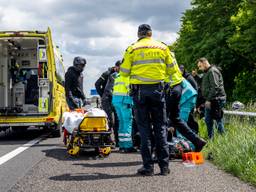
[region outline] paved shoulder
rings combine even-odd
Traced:
[[[229,192],[234,191],[242,191],[251,192],[256,191],[256,188],[249,185],[230,175],[225,173],[209,163],[194,167],[186,167],[179,161],[171,162],[170,166],[171,170],[171,174],[166,177],[162,176],[142,177],[135,175],[136,171],[141,165],[141,158],[139,154],[122,154],[114,152],[107,158],[102,160],[90,158],[87,156],[81,156],[77,158],[72,158],[67,155],[65,149],[60,147],[53,149],[45,150],[46,157],[12,188],[10,192],[33,191],[38,191],[42,192],[51,191],[101,191],[105,192],[116,191],[135,191],[154,191],[158,192],[175,191],[180,192],[185,191],[187,192],[200,191],[214,192],[225,191]],[[155,173],[159,173],[158,166],[155,166]]]

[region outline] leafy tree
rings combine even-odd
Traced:
[[[237,14],[232,16],[231,19],[232,24],[235,26],[235,31],[228,41],[229,45],[230,48],[236,51],[236,53],[241,55],[243,57],[248,60],[248,61],[250,65],[255,67],[256,59],[256,53],[255,55],[256,47],[256,1],[248,0],[243,0],[240,5],[241,6],[239,9]]]
[[[242,102],[256,101],[256,91],[255,93],[256,87],[256,75],[255,71],[253,74],[251,71],[246,71],[239,73],[235,78],[235,84],[236,86],[234,90],[233,91],[233,98],[238,100]]]
[[[244,70],[238,74],[235,78],[235,87],[233,91],[233,98],[246,102],[251,100],[256,101],[256,53],[255,55],[256,47],[256,19],[255,21],[256,15],[256,1],[247,0],[243,0],[240,5],[240,7],[237,14],[232,16],[231,19],[232,24],[235,26],[235,31],[233,35],[228,39],[229,47],[232,49],[240,56],[247,60],[246,66]]]
[[[175,45],[175,53],[178,63],[183,64],[190,70],[196,68],[196,60],[201,57],[206,57],[210,62],[222,68],[223,77],[224,77],[226,91],[228,95],[228,99],[231,100],[233,90],[236,85],[234,80],[238,78],[238,74],[249,69],[247,68],[251,66],[250,61],[252,63],[254,55],[252,50],[256,45],[247,45],[251,42],[256,42],[251,40],[256,37],[256,33],[252,29],[250,38],[242,45],[239,44],[243,39],[242,34],[247,35],[244,30],[242,33],[242,29],[247,30],[249,25],[253,25],[252,28],[255,29],[255,25],[253,17],[248,22],[248,19],[240,16],[242,11],[253,16],[253,11],[251,6],[248,13],[248,0],[225,0],[227,1],[217,0],[213,1],[207,0],[192,0],[192,9],[186,11],[182,19],[182,25],[179,34],[180,36]],[[251,49],[247,49],[246,45],[250,47]]]

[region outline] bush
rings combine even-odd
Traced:
[[[233,98],[242,102],[246,103],[251,101],[252,102],[256,102],[256,73],[253,71],[246,71],[238,74],[235,78],[235,87],[233,91]]]

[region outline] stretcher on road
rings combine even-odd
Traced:
[[[64,121],[63,125],[64,131],[64,142],[67,148],[68,153],[71,155],[78,155],[81,150],[90,149],[94,149],[99,155],[104,157],[108,156],[111,152],[111,148],[114,144],[111,138],[112,131],[108,127],[107,117],[106,113],[102,110],[98,108],[92,108],[87,111],[80,109],[70,112],[66,112],[64,115]]]

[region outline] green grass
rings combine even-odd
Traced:
[[[204,153],[205,157],[208,157],[209,153],[211,154],[213,163],[222,169],[230,173],[231,173],[245,181],[250,183],[256,186],[256,121],[252,121],[247,119],[242,119],[238,117],[231,117],[225,125],[226,133],[222,135],[217,134],[217,130],[215,128],[215,133],[214,140],[208,142],[207,147],[204,148]],[[199,120],[200,130],[200,134],[203,138],[207,138],[207,133],[205,124],[203,120]]]

